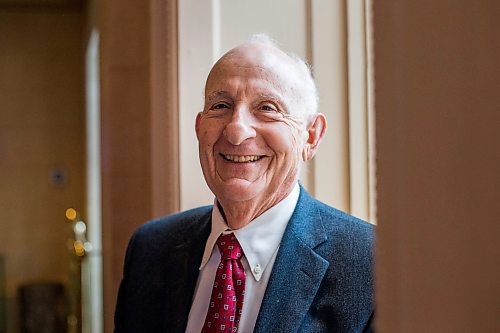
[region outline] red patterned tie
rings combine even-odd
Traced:
[[[237,332],[242,311],[245,288],[245,275],[243,266],[241,260],[243,253],[239,244],[233,233],[219,236],[217,242],[221,255],[221,261],[217,270],[207,314],[203,328],[201,333],[228,332]]]

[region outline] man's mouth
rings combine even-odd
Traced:
[[[221,155],[225,160],[237,163],[242,163],[253,162],[259,160],[265,156],[261,155],[237,155],[221,154]]]

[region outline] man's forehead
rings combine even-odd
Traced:
[[[258,71],[269,74],[290,73],[296,71],[295,64],[289,56],[281,50],[272,45],[268,45],[260,43],[245,43],[229,51],[219,59],[213,67],[209,75],[209,76],[232,70],[237,70],[242,72],[253,71]]]
[[[278,93],[273,91],[265,90],[252,90],[251,92],[254,97],[267,100],[279,102],[284,98]],[[223,98],[224,99],[234,99],[235,97],[232,92],[224,90],[214,90],[216,91],[211,91],[205,96],[205,100],[209,102],[215,100]]]
[[[205,101],[210,102],[214,100],[223,98],[231,100],[236,100],[242,98],[250,98],[256,100],[266,100],[279,102],[283,104],[287,98],[289,92],[294,89],[290,85],[289,80],[285,79],[281,80],[277,75],[271,74],[264,72],[248,76],[240,75],[242,71],[234,71],[222,72],[211,75],[205,88]]]

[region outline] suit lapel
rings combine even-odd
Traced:
[[[211,227],[211,213],[206,216],[203,216],[199,224],[194,224],[197,228],[191,228],[181,235],[177,243],[178,245],[172,249],[168,256],[173,259],[169,264],[171,268],[169,271],[169,289],[167,293],[165,309],[166,309],[164,328],[164,332],[185,332],[188,317],[199,272],[199,266],[201,262],[206,241],[209,235]]]
[[[286,332],[294,332],[299,327],[313,300],[320,285],[329,263],[314,251],[314,248],[326,240],[326,235],[317,206],[317,202],[309,196],[301,186],[301,192],[298,203],[285,231],[276,259],[257,320],[254,332],[269,332],[273,331]]]

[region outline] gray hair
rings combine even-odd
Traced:
[[[300,57],[293,53],[284,51],[277,42],[266,33],[259,33],[253,35],[248,39],[247,43],[257,43],[271,46],[281,51],[288,56],[299,72],[304,79],[304,84],[301,89],[302,93],[301,99],[302,99],[304,106],[303,115],[307,117],[318,112],[319,96],[317,87],[313,77],[311,66]]]

